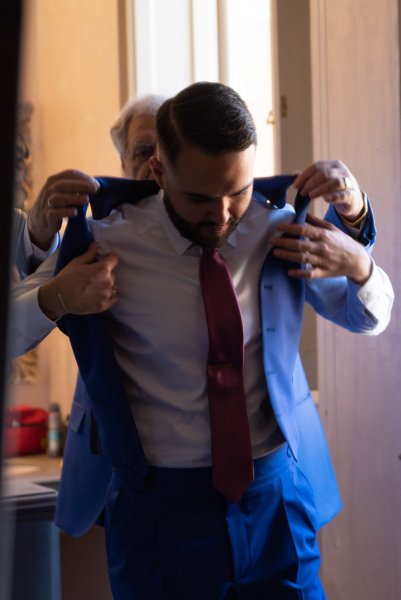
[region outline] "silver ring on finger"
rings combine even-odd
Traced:
[[[341,178],[342,186],[341,190],[343,191],[347,190],[352,189],[352,185],[350,177],[344,176]]]
[[[305,251],[304,254],[304,259],[302,262],[302,263],[304,266],[305,270],[313,270],[313,266],[310,262],[309,260],[311,255],[309,251]]]

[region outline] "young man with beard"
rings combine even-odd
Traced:
[[[118,369],[110,376],[97,366],[112,361],[106,337],[102,348],[80,335],[89,322],[82,320],[68,326],[85,387],[73,406],[56,518],[57,525],[75,536],[86,532],[103,510],[110,580],[115,600],[210,600],[303,598],[317,600],[325,597],[319,578],[318,528],[337,513],[341,505],[323,433],[297,353],[304,300],[319,313],[351,331],[375,335],[389,323],[393,294],[388,278],[353,234],[369,246],[372,239],[372,218],[368,200],[343,162],[325,160],[304,170],[293,182],[303,197],[323,196],[329,204],[327,222],[314,218],[302,223],[289,205],[279,209],[253,195],[253,166],[257,143],[254,122],[244,102],[232,89],[218,83],[197,83],[163,103],[157,118],[157,153],[149,160],[160,191],[115,208],[109,215],[90,222],[90,229],[101,255],[112,253],[118,257],[115,273],[116,304],[89,330],[96,336],[105,325]],[[80,301],[73,287],[60,290],[46,303],[40,291],[51,267],[45,265],[29,282],[30,292],[39,295],[36,315],[49,330],[63,314],[76,312]]]

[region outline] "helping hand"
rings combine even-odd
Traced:
[[[114,270],[118,263],[118,259],[115,255],[110,253],[97,260],[97,251],[96,244],[92,243],[86,252],[73,260],[66,266],[52,279],[40,287],[38,299],[41,310],[50,320],[55,320],[67,313],[72,314],[84,315],[102,312],[112,307],[118,300],[115,284],[115,277]]]
[[[327,202],[334,205],[337,212],[351,221],[357,218],[362,211],[364,206],[363,197],[357,181],[345,164],[338,160],[331,161],[327,160],[314,163],[299,174],[294,182],[294,187],[298,189],[303,196],[310,196],[311,200],[321,196]]]
[[[290,277],[308,279],[328,277],[345,276],[362,286],[368,279],[372,270],[372,260],[362,245],[332,224],[308,214],[306,224],[283,224],[278,226],[276,230],[294,237],[274,237],[270,239],[274,247],[273,254],[284,260],[308,265],[306,269],[289,269],[288,273]]]
[[[28,214],[28,230],[32,242],[44,251],[50,247],[53,237],[60,229],[63,217],[74,217],[77,213],[77,207],[88,203],[88,194],[94,194],[99,188],[99,183],[92,177],[80,171],[74,170],[66,170],[49,178],[43,187]]]

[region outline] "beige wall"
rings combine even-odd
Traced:
[[[310,23],[309,0],[276,0],[278,63],[278,95],[286,104],[286,111],[280,110],[280,157],[281,173],[291,173],[305,168],[313,162],[312,103],[311,65],[310,46],[307,42],[310,38]],[[317,401],[318,369],[316,313],[306,304],[300,346],[301,357],[312,392]],[[291,189],[287,195],[291,199]]]
[[[34,194],[36,194],[48,176],[67,168],[76,168],[94,175],[120,175],[118,158],[109,138],[109,127],[120,107],[119,88],[118,24],[117,3],[113,0],[27,0],[26,9],[23,50],[22,55],[20,97],[33,103],[32,144]],[[76,376],[76,372],[70,349],[63,335],[56,330],[40,347],[41,381],[37,384],[14,384],[11,394],[13,401],[46,406],[50,399],[61,403],[64,416],[68,413]]]
[[[314,150],[318,158],[342,158],[350,167],[373,201],[378,230],[378,237],[373,256],[392,278],[396,296],[392,321],[388,329],[378,338],[352,335],[322,320],[318,321],[319,379],[320,406],[344,502],[343,512],[322,532],[323,576],[330,600],[391,599],[401,598],[401,518],[401,404],[400,400],[401,378],[401,323],[398,302],[401,285],[399,226],[401,221],[400,76],[399,54],[400,38],[397,0],[311,0],[312,64],[314,135]]]
[[[73,167],[95,174],[118,174],[118,159],[109,138],[109,126],[119,108],[119,80],[117,2],[111,1],[101,2],[101,10],[97,0],[28,0],[26,13],[21,86],[21,97],[34,103],[33,144],[34,176],[37,189],[47,176],[60,170]]]

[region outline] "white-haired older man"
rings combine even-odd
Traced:
[[[147,95],[128,101],[119,114],[110,131],[113,142],[120,156],[123,173],[126,177],[134,179],[151,179],[152,175],[149,166],[149,158],[154,152],[156,140],[155,120],[158,109],[166,98],[156,95]],[[94,193],[98,184],[93,178],[76,170],[68,170],[54,175],[48,179],[39,194],[28,216],[29,233],[33,242],[42,249],[48,249],[53,238],[60,229],[63,217],[75,216],[77,204],[85,204],[88,200],[87,194]]]
[[[149,164],[149,158],[154,154],[156,142],[156,115],[159,108],[164,103],[165,97],[158,95],[146,95],[127,102],[118,116],[110,131],[113,142],[120,156],[122,169],[125,176],[134,179],[153,179]]]
[[[96,245],[92,245],[82,256],[75,259],[57,275],[40,288],[38,299],[40,305],[52,305],[59,308],[61,302],[68,311],[77,314],[89,314],[103,311],[111,307],[117,301],[114,285],[114,270],[118,261],[113,253],[97,259]],[[27,230],[33,247],[44,253],[51,254],[57,247],[57,235],[64,217],[70,217],[76,215],[76,207],[87,203],[89,194],[95,193],[98,188],[98,182],[93,177],[77,170],[67,170],[48,178],[29,213]],[[166,98],[158,95],[147,95],[128,101],[123,107],[110,131],[113,142],[120,156],[123,173],[127,178],[138,179],[153,179],[149,165],[149,159],[154,153],[156,141],[156,113]],[[14,312],[11,325],[11,356],[15,356],[26,350],[20,346],[27,332],[38,339],[43,336],[42,326],[26,318],[30,313],[31,301],[38,301],[27,296],[22,303],[20,299],[14,303]],[[24,246],[20,242],[20,255],[26,253],[26,241]],[[18,260],[22,264],[28,259],[23,256]],[[37,257],[36,264],[45,258]]]

